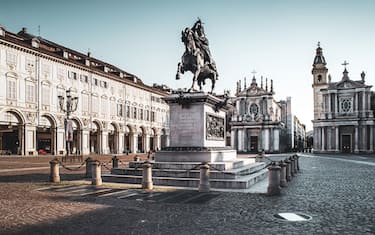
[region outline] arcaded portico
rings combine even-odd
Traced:
[[[69,145],[72,154],[88,154],[93,153],[102,154],[130,152],[134,153],[160,149],[169,144],[169,106],[161,99],[169,93],[165,86],[156,85],[150,86],[146,85],[136,76],[109,64],[94,58],[89,54],[83,54],[27,33],[25,27],[17,34],[11,33],[0,25],[0,86],[4,88],[0,90],[0,154],[32,155],[49,154],[60,155],[65,154]],[[69,117],[72,133],[72,140],[68,146],[65,141],[69,138],[66,133],[64,123],[67,116],[66,110],[61,108],[61,98],[66,96],[67,91],[73,96],[78,98],[77,109],[70,113]]]

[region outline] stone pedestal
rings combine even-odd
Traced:
[[[197,92],[193,93],[188,93],[172,94],[164,99],[170,104],[170,146],[160,151],[156,152],[155,157],[155,161],[160,162],[206,162],[229,161],[236,160],[237,151],[225,146],[226,134],[226,116],[225,109],[226,107],[221,99],[203,92]]]

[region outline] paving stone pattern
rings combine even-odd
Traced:
[[[199,203],[192,203],[195,197],[199,201],[199,194],[193,191],[155,192],[151,195],[139,189],[120,189],[112,191],[122,193],[105,196],[106,193],[96,195],[82,194],[96,192],[84,186],[75,190],[68,188],[77,186],[63,186],[67,191],[60,191],[49,189],[37,190],[46,187],[51,187],[51,184],[20,181],[21,182],[7,182],[0,179],[0,234],[375,234],[375,219],[373,215],[375,210],[375,166],[346,162],[329,158],[300,157],[301,172],[292,181],[287,188],[282,189],[282,195],[273,197],[257,194],[235,193],[208,193],[209,200]],[[274,214],[287,212],[303,213],[312,217],[310,221],[289,222],[275,218]],[[132,196],[120,197],[133,194]]]

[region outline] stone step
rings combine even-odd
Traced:
[[[210,187],[220,189],[247,189],[254,184],[267,177],[268,173],[268,169],[264,169],[255,173],[247,175],[234,179],[210,179]],[[167,186],[184,187],[198,188],[199,182],[199,178],[172,177],[161,177],[153,176],[153,185]],[[131,184],[141,184],[142,180],[142,176],[130,175],[121,175],[107,174],[103,174],[102,177],[103,181],[106,182],[126,183]]]
[[[226,171],[222,171],[219,169],[211,168],[210,173],[210,178],[215,179],[234,179],[259,171],[264,168],[265,168],[266,164],[261,162],[255,163],[247,165],[234,169]],[[152,174],[155,177],[171,177],[194,178],[199,178],[200,171],[199,168],[194,170],[190,170],[164,169],[155,169],[153,165]],[[128,175],[141,176],[143,171],[142,166],[137,168],[114,168],[111,170],[111,174],[120,175]]]
[[[173,169],[184,170],[199,169],[200,162],[152,162],[153,164],[153,169]],[[224,171],[239,168],[256,162],[254,158],[243,158],[245,159],[235,160],[237,161],[218,162],[210,163],[211,166],[219,170]],[[132,161],[130,162],[129,163],[129,168],[137,168],[135,169],[142,168],[143,161]]]

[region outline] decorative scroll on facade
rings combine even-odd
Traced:
[[[225,122],[224,118],[208,114],[206,116],[206,139],[209,140],[224,140],[225,126]]]

